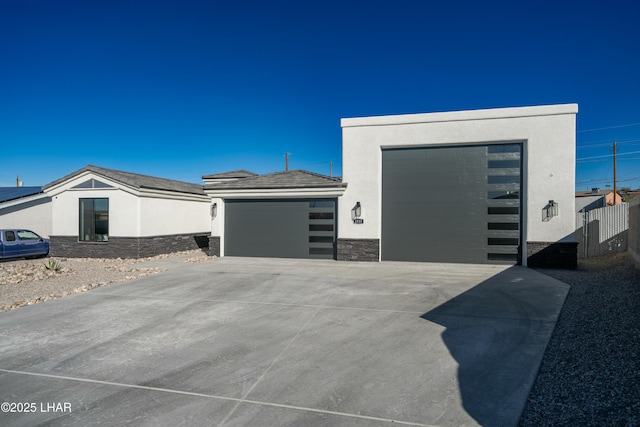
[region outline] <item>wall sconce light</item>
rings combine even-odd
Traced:
[[[549,200],[548,204],[543,208],[543,221],[548,221],[552,218],[556,216],[558,216],[558,203],[553,200]]]
[[[362,208],[360,202],[358,201],[354,207],[353,207],[351,212],[352,214],[352,219],[354,223],[358,224],[362,224],[364,221],[361,217],[362,212]]]
[[[212,218],[216,218],[217,214],[217,203],[213,203],[210,208],[210,214]]]
[[[361,205],[359,201],[358,201],[352,210],[352,215],[353,219],[358,218],[361,216]]]

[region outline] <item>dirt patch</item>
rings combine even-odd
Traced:
[[[0,264],[0,311],[5,311],[28,305],[50,300],[112,284],[124,282],[159,273],[166,270],[165,268],[149,267],[145,266],[148,262],[164,259],[171,259],[177,262],[206,262],[215,258],[208,256],[201,251],[195,250],[140,259],[76,258],[54,258],[61,268],[57,271],[48,270],[45,266],[51,259],[5,261]]]

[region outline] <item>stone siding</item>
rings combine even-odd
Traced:
[[[208,233],[199,233],[197,234],[185,234],[161,236],[137,237],[110,237],[108,242],[79,242],[77,236],[50,236],[50,255],[57,257],[117,258],[140,258],[189,250],[200,249],[207,251],[209,242]]]
[[[527,242],[527,266],[533,268],[550,268],[573,269],[577,268],[577,242]]]
[[[351,239],[339,238],[337,241],[337,260],[342,261],[370,261],[377,262],[379,261],[380,247],[380,243],[379,239]]]
[[[209,239],[209,252],[208,252],[210,256],[215,256],[220,257],[220,236],[209,236],[208,241]]]

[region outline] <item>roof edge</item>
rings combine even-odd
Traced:
[[[493,119],[543,116],[569,114],[577,114],[578,110],[578,103],[571,103],[569,104],[562,104],[531,106],[498,108],[441,112],[410,114],[377,116],[348,118],[341,119],[341,128],[368,126],[395,125],[440,122]]]

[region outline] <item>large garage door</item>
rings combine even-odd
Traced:
[[[520,246],[521,201],[520,192],[522,179],[521,166],[522,144],[493,144],[468,146],[392,149],[383,151],[382,220],[381,259],[390,260],[472,263],[521,263]]]
[[[225,255],[236,256],[276,257],[289,258],[335,258],[336,214],[336,199],[287,199],[285,200],[227,200],[225,204]]]

